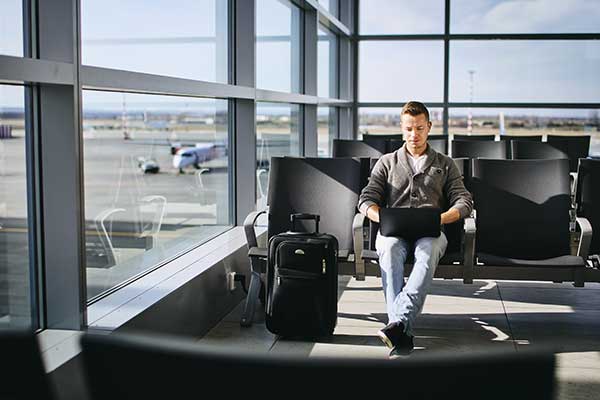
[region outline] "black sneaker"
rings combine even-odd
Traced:
[[[406,341],[406,337],[410,336],[405,333],[405,325],[401,322],[392,322],[377,332],[378,335],[383,342],[386,346],[392,349],[398,345]]]
[[[412,352],[414,348],[413,336],[405,334],[405,338],[392,349],[389,354],[389,359],[405,358],[409,356]]]

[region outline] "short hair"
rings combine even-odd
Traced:
[[[422,114],[424,114],[427,120],[430,121],[429,111],[423,103],[415,101],[408,101],[403,107],[400,114],[401,116],[404,114],[408,114],[412,116],[416,116]]]

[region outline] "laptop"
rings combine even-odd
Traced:
[[[440,234],[440,226],[441,220],[440,218],[441,210],[437,208],[381,208],[379,212],[380,220],[380,231],[381,235],[386,236],[400,237],[406,240],[412,241],[424,237],[438,237]]]

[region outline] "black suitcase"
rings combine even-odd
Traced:
[[[282,336],[314,338],[333,334],[337,320],[338,267],[337,262],[338,243],[336,238],[329,234],[318,233],[319,216],[311,214],[291,214],[292,231],[272,236],[268,244],[266,326],[269,331]],[[296,221],[302,219],[310,219],[315,221],[315,229],[314,233],[296,232]]]

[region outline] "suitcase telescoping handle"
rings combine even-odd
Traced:
[[[314,233],[318,233],[319,231],[319,226],[320,216],[315,214],[301,213],[294,213],[296,214],[291,214],[290,218],[291,222],[291,228],[292,232],[296,232],[296,221],[299,220],[314,220],[315,222],[315,229]]]

